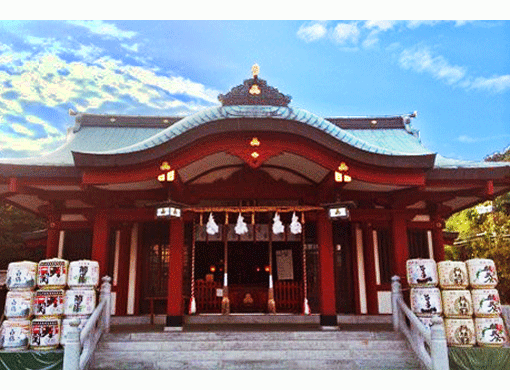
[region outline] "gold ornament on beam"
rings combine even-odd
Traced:
[[[259,65],[255,63],[252,67],[251,69],[253,77],[255,78],[258,77],[260,71],[260,67]]]

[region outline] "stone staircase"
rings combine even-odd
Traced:
[[[114,326],[111,333],[103,336],[96,350],[90,369],[213,369],[276,370],[297,369],[301,370],[356,369],[382,370],[389,369],[419,369],[423,368],[406,341],[401,335],[394,332],[385,324],[350,323],[342,324],[335,330],[321,330],[311,324],[238,324],[229,326],[212,324],[204,331],[204,324],[187,326],[183,332],[163,332],[161,326],[138,325],[134,326]]]

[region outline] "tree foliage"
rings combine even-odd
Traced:
[[[447,259],[458,260],[465,260],[473,258],[487,258],[495,261],[499,282],[497,288],[504,303],[510,304],[510,193],[497,198],[492,202],[485,202],[480,205],[467,209],[455,214],[446,221],[446,230],[460,232],[455,246],[445,246],[445,255]],[[510,161],[510,147],[503,153],[497,153],[485,159],[489,161]],[[486,212],[478,206],[492,206],[492,212]]]
[[[16,208],[10,205],[0,205],[0,269],[6,269],[9,263],[13,261],[28,260],[32,260],[33,253],[26,249],[22,237],[22,233],[35,231],[46,228],[43,220],[29,213]]]

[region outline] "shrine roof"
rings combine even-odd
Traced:
[[[355,149],[379,156],[424,157],[431,158],[433,171],[438,178],[449,178],[457,169],[469,169],[474,174],[488,168],[510,168],[509,163],[491,163],[454,160],[437,155],[423,146],[418,136],[409,126],[409,116],[369,117],[323,118],[304,110],[290,107],[245,105],[247,106],[227,106],[213,107],[186,117],[169,117],[81,114],[76,115],[76,125],[68,131],[66,143],[53,152],[40,156],[18,159],[0,159],[3,175],[19,172],[19,167],[40,167],[49,171],[53,167],[67,168],[70,173],[76,171],[76,156],[92,156],[97,159],[109,156],[135,154],[142,151],[149,151],[156,146],[168,143],[171,144],[173,139],[200,125],[230,119],[250,118],[255,119],[276,119],[300,122],[323,132]]]

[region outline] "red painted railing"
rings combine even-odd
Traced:
[[[274,285],[274,294],[277,312],[284,313],[299,313],[302,311],[303,301],[303,286],[301,282],[295,281],[277,281]]]
[[[222,298],[217,296],[217,289],[223,288],[219,282],[206,282],[202,280],[197,280],[195,286],[195,294],[197,309],[197,313],[221,313],[221,304]]]

